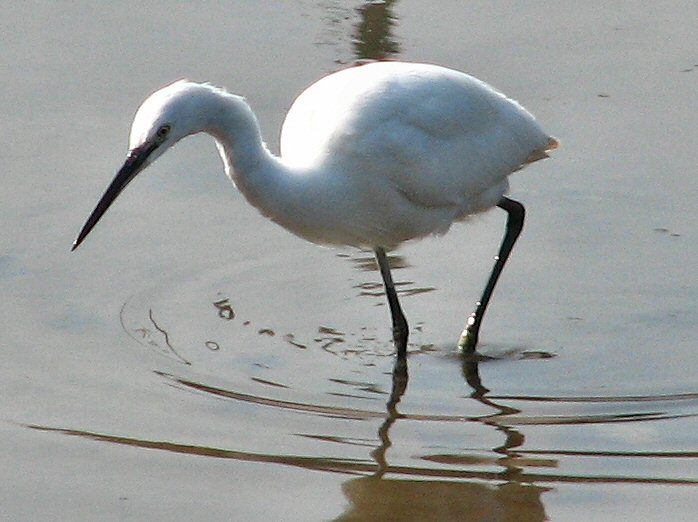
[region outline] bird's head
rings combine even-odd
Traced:
[[[206,102],[206,92],[210,92],[212,87],[184,80],[180,80],[157,91],[146,99],[136,113],[131,129],[127,158],[86,222],[71,249],[75,250],[130,181],[172,146],[184,137],[203,131],[206,125],[204,118],[207,112],[200,106]]]
[[[136,112],[131,128],[129,143],[129,151],[149,151],[144,162],[143,169],[151,163],[173,145],[186,136],[200,132],[205,129],[209,113],[206,103],[213,88],[206,84],[197,83],[186,80],[179,80],[151,94],[142,104]]]

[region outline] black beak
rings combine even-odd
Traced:
[[[131,150],[122,166],[87,220],[72,246],[71,251],[75,250],[89,233],[121,192],[128,184],[143,168],[147,159],[159,144],[147,142],[142,145]]]

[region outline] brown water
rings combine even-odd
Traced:
[[[185,5],[166,3],[28,3],[0,8],[5,64],[1,106],[4,149],[1,268],[3,361],[0,371],[0,444],[2,460],[1,519],[19,520],[690,520],[698,503],[697,271],[695,124],[698,90],[694,3],[657,2],[644,6],[444,1],[429,10],[417,1],[386,2],[387,9],[358,10],[359,2],[254,2]],[[412,329],[409,368],[395,367],[380,277],[367,253],[324,249],[303,242],[260,217],[228,183],[209,138],[187,139],[131,185],[77,253],[69,254],[70,243],[123,159],[132,114],[144,97],[159,86],[183,76],[217,83],[248,97],[274,150],[284,112],[299,91],[318,77],[358,58],[377,56],[435,62],[471,72],[523,102],[563,144],[552,159],[515,174],[511,194],[528,208],[527,226],[504,274],[482,332],[483,362],[465,363],[454,348],[465,319],[484,284],[503,229],[504,216],[495,211],[455,228],[445,237],[406,245],[395,254],[395,276]]]

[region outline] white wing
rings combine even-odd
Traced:
[[[416,205],[424,207],[457,206],[463,215],[484,209],[496,203],[501,194],[494,194],[494,201],[478,201],[478,196],[497,186],[502,194],[507,187],[506,177],[526,163],[546,156],[545,151],[556,146],[557,142],[543,131],[532,115],[516,103],[477,79],[460,72],[432,65],[388,62],[378,62],[344,70],[321,79],[301,94],[290,109],[282,130],[281,151],[284,161],[295,166],[316,166],[353,176],[368,176],[383,179]]]

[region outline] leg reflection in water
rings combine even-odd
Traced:
[[[407,388],[408,380],[407,359],[406,352],[397,354],[392,375],[392,385],[390,397],[387,403],[387,416],[378,431],[378,437],[381,442],[380,446],[371,452],[371,455],[375,460],[378,465],[378,469],[374,476],[381,479],[388,467],[386,459],[386,453],[392,444],[389,437],[389,430],[396,420],[401,417],[397,410],[397,406],[405,392]]]
[[[407,360],[405,356],[398,356],[392,374],[392,389],[386,406],[387,414],[378,431],[379,446],[370,453],[378,467],[372,475],[349,480],[341,486],[350,506],[335,522],[374,522],[389,520],[419,520],[425,522],[516,520],[535,522],[547,520],[541,496],[548,489],[530,483],[522,475],[522,467],[516,464],[521,458],[511,450],[524,444],[524,435],[504,423],[507,416],[520,413],[517,409],[499,405],[487,398],[488,389],[481,382],[477,358],[464,356],[461,370],[466,382],[473,389],[469,398],[497,411],[491,415],[449,418],[449,422],[478,423],[493,427],[505,435],[505,443],[491,450],[500,457],[483,457],[481,450],[463,451],[446,455],[422,455],[419,460],[437,462],[438,466],[389,465],[386,452],[393,446],[390,436],[390,429],[398,419],[432,421],[439,423],[439,416],[403,414],[397,408],[406,391],[408,382]],[[502,472],[490,471],[491,467],[501,468]]]

